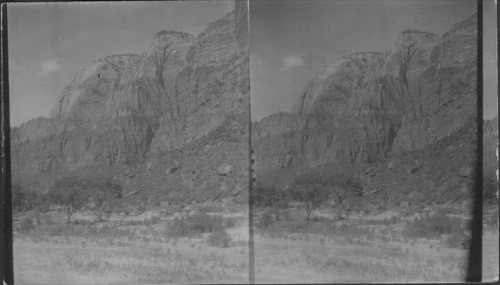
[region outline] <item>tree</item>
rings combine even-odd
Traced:
[[[110,217],[112,213],[116,213],[121,211],[124,210],[123,204],[121,200],[122,199],[112,199],[108,201],[106,201],[103,205],[103,213],[108,221],[109,221]]]
[[[24,210],[25,206],[25,201],[26,199],[25,194],[21,186],[17,184],[13,184],[12,187],[12,210],[15,211],[20,211]]]
[[[350,209],[346,208],[348,199],[352,197],[361,197],[363,188],[362,184],[356,180],[352,178],[340,175],[333,175],[324,171],[317,170],[313,170],[309,172],[298,176],[294,181],[293,185],[290,189],[290,197],[294,200],[302,204],[305,209],[308,221],[311,213],[322,205],[331,202],[336,209],[338,218],[343,218],[344,212],[349,213]]]
[[[334,176],[324,176],[322,179],[322,184],[328,188],[329,198],[334,201],[334,206],[337,211],[337,215],[341,220],[343,217],[343,213],[346,212],[346,216],[347,218],[351,210],[347,204],[348,199],[352,197],[361,197],[362,195],[363,187],[361,183],[353,178],[339,175]]]
[[[42,196],[37,194],[36,192],[23,189],[19,184],[12,184],[12,211],[28,211],[33,210],[40,206],[44,202]]]
[[[257,180],[255,184],[256,186],[254,189],[254,201],[257,206],[274,206],[278,204],[287,204],[287,196],[285,191],[281,191],[275,186],[270,185],[266,187],[261,182]]]
[[[67,176],[69,177],[64,177],[58,180],[51,186],[50,191],[48,196],[50,201],[58,205],[62,206],[66,214],[68,225],[71,221],[71,218],[75,213],[81,209],[84,204],[88,201],[88,196],[84,188],[84,182],[81,178],[74,176]]]
[[[300,203],[304,208],[306,212],[307,220],[310,221],[310,214],[328,200],[328,192],[327,188],[323,186],[321,174],[312,172],[308,172],[310,173],[305,173],[296,177],[292,185],[289,189],[290,198]]]
[[[90,199],[93,203],[93,209],[96,215],[98,220],[101,221],[103,216],[106,215],[108,220],[112,210],[117,204],[117,201],[112,201],[121,198],[123,190],[121,185],[115,180],[103,177],[94,177],[96,178],[87,179],[83,181],[83,186],[85,190],[88,194]]]

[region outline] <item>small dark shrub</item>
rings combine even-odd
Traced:
[[[150,220],[151,224],[154,225],[158,223],[160,219],[159,218],[158,216],[152,216]]]
[[[497,227],[498,223],[498,211],[495,212],[495,213],[487,217],[483,218],[483,219],[487,225],[489,225],[491,227]]]
[[[235,220],[232,218],[227,218],[226,220],[225,218],[224,224],[225,228],[234,228],[236,225]]]
[[[47,207],[45,199],[46,197],[34,191],[26,190],[22,188],[19,184],[12,184],[12,210],[15,212],[25,211],[29,211],[35,209],[41,210],[45,211],[46,207]]]
[[[223,230],[226,226],[226,222],[221,216],[215,215],[209,215],[205,213],[201,213],[197,212],[197,213],[180,217],[176,217],[172,222],[168,224],[166,234],[174,237],[189,236],[193,236],[198,235],[204,233],[214,232],[218,230]]]
[[[162,217],[166,217],[174,215],[177,211],[172,207],[167,207],[169,208],[162,209],[160,213],[160,214]]]
[[[445,245],[449,247],[454,248],[469,249],[470,244],[470,240],[468,236],[464,233],[462,232],[458,232],[460,233],[455,233],[451,234],[447,237],[445,241]]]
[[[260,216],[257,225],[260,229],[261,228],[265,229],[269,227],[272,223],[273,222],[271,213],[267,212],[266,212]]]
[[[73,225],[63,224],[54,224],[56,225],[45,226],[41,227],[40,232],[50,236],[59,236],[68,235],[70,232]]]
[[[147,226],[156,225],[161,220],[156,216],[152,216],[151,218],[142,220],[143,221],[138,221],[137,220],[138,224]]]
[[[209,213],[209,212],[213,213],[217,213],[222,211],[222,209],[221,208],[208,205],[202,205],[197,207],[198,212],[205,213]]]
[[[34,227],[35,226],[33,222],[30,218],[24,218],[20,223],[18,227],[18,232],[25,233],[30,232]]]
[[[337,235],[358,236],[366,235],[370,234],[370,230],[366,228],[359,227],[355,225],[350,225],[345,223],[337,227],[332,228],[330,232],[337,234]]]
[[[426,214],[413,220],[406,223],[403,230],[403,234],[408,237],[422,237],[431,238],[440,237],[441,235],[445,235],[461,233],[463,232],[462,225],[463,223],[461,219],[457,217],[450,217],[444,214],[438,212],[437,214],[432,215]]]
[[[311,226],[312,228],[315,224],[316,223],[311,223],[305,220],[297,220],[293,221],[282,221],[278,223],[275,224],[275,227],[279,228],[284,231],[286,232],[295,233],[307,233],[311,232]]]
[[[287,192],[280,190],[273,186],[265,186],[259,181],[257,181],[256,187],[254,191],[254,200],[257,206],[277,206],[280,208],[287,206],[288,204],[287,199],[288,201]]]
[[[277,207],[279,209],[286,209],[290,207],[290,204],[287,198],[283,198],[283,199],[278,201],[275,203],[275,207]]]
[[[280,214],[282,215],[282,219],[285,221],[290,221],[292,220],[290,211],[287,208],[286,210],[282,210]]]
[[[77,225],[91,225],[95,224],[95,222],[87,220],[77,219],[75,219],[74,224]]]
[[[397,216],[391,216],[390,218],[386,219],[384,219],[385,224],[387,225],[391,225],[399,223],[401,219]]]
[[[387,206],[383,204],[382,204],[378,206],[378,210],[381,212],[383,212],[387,210]]]
[[[227,247],[228,247],[232,240],[232,237],[226,232],[223,229],[215,231],[208,236],[208,243],[210,246]]]

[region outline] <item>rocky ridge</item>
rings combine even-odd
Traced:
[[[496,155],[496,151],[498,146],[498,116],[497,116],[489,120],[485,120],[483,126],[483,160],[484,170],[485,174],[491,174],[495,172],[498,167],[498,163]]]
[[[336,60],[318,73],[305,88],[302,94],[289,113],[277,113],[252,124],[252,147],[256,155],[257,167],[263,171],[267,169],[314,167],[328,163],[338,164],[355,163],[379,163],[407,152],[412,152],[440,146],[444,147],[462,142],[446,141],[449,137],[457,136],[469,143],[475,141],[476,100],[477,96],[477,16],[473,15],[467,19],[456,24],[440,38],[435,34],[412,30],[403,31],[392,49],[385,53],[361,52],[348,55]]]
[[[242,136],[247,133],[247,124],[234,118],[248,117],[248,72],[245,68],[248,58],[246,47],[240,44],[243,27],[238,27],[246,16],[241,9],[237,9],[221,19],[212,23],[196,38],[186,33],[171,31],[162,31],[156,34],[148,50],[140,55],[113,55],[99,60],[79,72],[61,94],[49,117],[33,119],[11,130],[12,170],[14,175],[25,175],[118,165],[134,165],[170,151],[184,148],[209,134],[223,125]],[[234,121],[229,126],[226,121]]]

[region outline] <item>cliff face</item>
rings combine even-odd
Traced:
[[[229,117],[245,116],[248,111],[248,87],[244,84],[247,76],[242,67],[248,59],[248,55],[238,44],[239,29],[236,25],[241,17],[236,10],[210,25],[196,38],[186,33],[171,31],[162,31],[156,34],[148,50],[140,55],[114,55],[99,60],[80,72],[63,91],[49,118],[37,118],[11,129],[12,169],[14,174],[34,174],[50,171],[73,170],[82,167],[106,166],[120,164],[133,164],[144,160],[160,152],[181,148],[202,137],[218,127]],[[242,132],[247,131],[242,124],[233,127]]]
[[[241,114],[247,111],[248,97],[247,90],[239,86],[244,74],[240,68],[245,58],[240,50],[236,40],[235,13],[233,12],[216,22],[209,24],[206,30],[199,35],[195,43],[188,48],[185,67],[177,75],[172,92],[172,99],[169,104],[171,111],[163,115],[159,121],[159,125],[152,143],[152,151],[162,151],[182,147],[188,144],[194,140],[207,134],[221,124],[229,116]]]
[[[498,164],[496,155],[496,151],[498,146],[498,115],[496,117],[490,120],[485,120],[483,126],[483,163],[485,172],[494,173],[498,168]]]
[[[385,53],[355,53],[338,59],[318,73],[305,88],[302,95],[289,113],[275,114],[252,125],[252,147],[256,153],[258,168],[263,169],[290,168],[316,166],[325,163],[377,162],[403,152],[423,149],[465,129],[471,134],[470,139],[475,140],[474,125],[476,113],[477,16],[473,15],[463,22],[456,24],[440,39],[434,34],[418,31],[408,30],[401,33],[393,49]]]

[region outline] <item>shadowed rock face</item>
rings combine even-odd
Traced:
[[[221,124],[228,116],[240,114],[246,112],[248,101],[246,88],[242,89],[240,85],[244,76],[241,67],[245,59],[235,37],[235,13],[233,12],[216,22],[209,24],[206,30],[199,35],[195,43],[188,48],[185,67],[177,74],[172,92],[171,111],[163,115],[160,119],[158,129],[155,133],[155,137],[152,143],[152,150],[161,151],[182,147],[194,140],[207,134]]]
[[[105,166],[117,164],[129,164],[141,161],[157,152],[181,148],[214,130],[228,117],[243,116],[248,110],[248,87],[243,83],[249,79],[242,67],[248,59],[247,54],[238,46],[236,24],[242,16],[233,11],[221,19],[211,24],[196,38],[189,34],[172,31],[162,31],[156,34],[148,50],[140,55],[113,55],[97,61],[87,68],[82,70],[63,91],[49,118],[37,118],[12,129],[12,169],[14,174],[33,174],[50,171],[70,170],[88,166]]]
[[[498,167],[497,157],[496,156],[496,152],[498,145],[498,115],[496,117],[490,120],[485,120],[483,126],[483,163],[485,168],[485,172],[488,171],[494,173]]]
[[[477,16],[473,15],[463,22],[456,24],[440,39],[434,34],[418,31],[408,30],[401,33],[393,49],[385,53],[365,52],[352,54],[338,59],[318,73],[305,88],[302,94],[289,113],[274,114],[252,125],[252,147],[255,151],[259,168],[264,169],[289,168],[315,166],[325,163],[375,162],[404,151],[423,149],[465,128],[470,129],[471,122],[476,120],[477,76]],[[475,134],[471,131],[471,140],[475,140]]]

